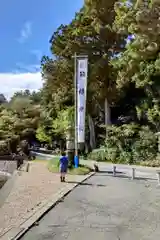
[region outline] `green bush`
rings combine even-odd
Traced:
[[[122,151],[120,152],[118,157],[117,158],[117,163],[121,163],[132,164],[134,163],[132,155],[132,152],[128,152],[124,150],[125,151]]]
[[[93,150],[88,156],[88,158],[89,158],[96,161],[103,161],[108,160],[106,158],[106,154],[105,149],[95,149],[97,150]]]
[[[140,162],[141,167],[142,166],[149,167],[160,167],[160,160],[156,159],[155,160],[149,161],[144,161]]]
[[[121,126],[112,126],[107,129],[107,137],[104,144],[103,148],[95,151],[89,154],[88,158],[93,160],[100,161],[109,161],[115,163],[122,163],[133,164],[138,163],[144,161],[151,161],[156,158],[157,152],[157,139],[155,135],[149,128],[149,127],[140,126],[135,124],[125,124]]]
[[[133,161],[135,162],[140,161],[151,161],[156,158],[158,148],[157,145],[157,139],[154,133],[147,127],[142,127],[138,133],[138,135],[136,140],[133,144],[132,149]]]

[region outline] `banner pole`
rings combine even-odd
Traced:
[[[88,63],[88,56],[86,55],[77,55],[77,53],[75,53],[74,56],[74,72],[75,70],[74,77],[74,92],[75,118],[75,154],[74,159],[75,167],[76,169],[79,165],[78,148],[79,147],[78,143],[84,143],[85,141],[85,119],[82,118],[85,118],[86,98],[87,79]]]
[[[75,67],[74,65],[75,70],[74,79],[74,89],[75,91],[74,90],[75,105],[75,156],[78,157],[78,141],[77,136],[78,138],[77,133],[77,55],[75,52],[74,59],[74,63]]]

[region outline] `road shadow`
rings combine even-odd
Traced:
[[[150,181],[148,180],[156,181],[156,178],[142,177],[135,177],[135,180],[143,180]]]
[[[83,182],[70,181],[66,181],[66,183],[75,184],[79,183],[77,184],[84,186],[93,186],[96,187],[94,186],[99,187],[106,187],[106,185],[102,184],[95,184]]]
[[[141,177],[135,176],[136,177],[132,180],[140,180],[147,181],[152,180],[156,180],[156,178],[145,177]],[[127,179],[125,178],[131,179],[131,176],[123,175],[116,175],[115,177],[120,178],[124,178]]]

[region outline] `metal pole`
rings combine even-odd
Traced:
[[[78,146],[77,131],[77,55],[75,52],[74,59],[74,69],[75,67],[74,72],[75,70],[74,79],[74,88],[75,92],[74,90],[75,105],[75,156],[78,156]]]
[[[136,179],[135,178],[135,168],[132,168],[132,180]]]
[[[115,178],[116,174],[116,166],[113,166],[113,175]]]
[[[157,173],[158,185],[160,185],[160,172],[158,170]]]

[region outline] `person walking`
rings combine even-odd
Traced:
[[[60,180],[61,182],[65,182],[65,177],[67,172],[68,166],[68,157],[67,157],[65,152],[63,152],[61,157],[60,158],[59,163],[60,161]]]

